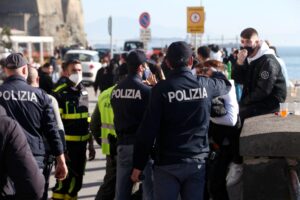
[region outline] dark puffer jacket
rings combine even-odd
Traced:
[[[0,122],[1,120],[0,129],[0,199],[10,199],[19,200],[24,199],[37,200],[41,198],[43,193],[45,181],[43,176],[33,156],[29,146],[25,135],[22,129],[18,123],[12,119],[7,116],[4,108],[0,105]],[[14,186],[13,188],[11,182],[13,182]]]
[[[243,93],[240,104],[243,105],[249,105],[253,104],[260,103],[267,105],[271,103],[274,104],[275,100],[279,107],[279,102],[284,102],[286,98],[287,93],[285,80],[282,72],[281,67],[274,55],[270,54],[265,54],[260,57],[249,64],[247,63],[241,66],[235,66],[232,75],[233,79],[238,83],[243,84]]]

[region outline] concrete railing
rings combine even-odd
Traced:
[[[298,181],[296,160],[300,155],[300,116],[290,115],[285,118],[283,118],[274,114],[269,114],[267,115],[257,116],[245,120],[242,132],[240,138],[240,153],[244,158],[244,170],[242,178],[242,198],[238,199],[249,200],[299,200],[299,181]],[[291,102],[293,99],[289,99]]]

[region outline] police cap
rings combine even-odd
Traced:
[[[5,63],[5,67],[11,69],[15,69],[19,68],[28,64],[28,61],[23,56],[21,53],[13,53],[11,54],[6,58]]]
[[[145,53],[141,50],[137,50],[139,49],[130,51],[128,55],[126,60],[127,64],[131,67],[136,68],[147,61],[147,59]]]
[[[173,42],[168,48],[167,52],[166,57],[169,61],[178,62],[184,62],[190,58],[192,56],[193,52],[191,48],[186,42],[182,41],[177,41],[179,42]]]

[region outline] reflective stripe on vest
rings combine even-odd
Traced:
[[[62,89],[66,87],[67,87],[67,83],[62,83],[64,84],[60,85],[53,89],[54,92],[57,92]]]
[[[65,198],[65,194],[62,194],[53,192],[52,197],[52,198],[56,199],[60,199],[64,200]]]
[[[89,117],[89,113],[87,112],[83,113],[79,113],[67,114],[63,114],[61,115],[62,119],[82,119],[87,118]]]
[[[110,146],[108,140],[108,135],[111,134],[115,136],[117,136],[116,135],[113,123],[114,116],[110,101],[112,92],[115,86],[113,86],[105,90],[99,95],[98,100],[98,108],[100,113],[101,123],[101,134],[102,146],[101,144],[103,154],[108,155],[110,154]]]
[[[75,135],[65,135],[65,140],[68,141],[73,141],[77,142],[86,141],[90,138],[90,134],[86,134],[88,135],[79,136]]]
[[[75,187],[76,181],[75,177],[72,177],[68,192],[69,194],[72,193]]]
[[[107,138],[101,138],[101,141],[102,145],[107,144],[109,144],[109,142]]]
[[[112,124],[108,124],[102,123],[101,128],[105,129],[114,130],[115,130],[114,125]]]

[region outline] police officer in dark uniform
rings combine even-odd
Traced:
[[[161,81],[156,85],[152,89],[148,107],[141,124],[137,132],[137,138],[134,149],[134,169],[130,178],[135,182],[139,181],[139,177],[147,162],[148,157],[152,150],[155,138],[154,179],[154,199],[160,199],[177,200],[180,193],[182,199],[199,200],[203,199],[203,193],[205,181],[205,159],[208,155],[209,149],[207,135],[210,117],[210,112],[211,102],[213,98],[228,93],[230,85],[223,74],[215,73],[213,77],[219,77],[223,79],[200,77],[193,76],[191,69],[193,62],[192,51],[186,42],[173,42],[168,49],[166,57],[167,64],[172,68],[172,72],[165,81]]]
[[[89,115],[88,110],[88,94],[82,83],[82,67],[79,60],[68,60],[64,66],[64,76],[61,77],[53,91],[59,105],[61,116],[65,130],[65,136],[67,151],[67,163],[69,171],[68,177],[63,181],[58,180],[53,192],[53,199],[77,199],[77,195],[82,186],[83,177],[85,168],[86,158],[86,150],[87,142],[90,139],[88,119]]]
[[[18,123],[14,120],[7,116],[6,112],[2,106],[0,106],[0,119],[1,123],[0,128],[0,199],[12,199],[21,200],[26,199],[35,200],[39,200],[42,196],[44,189],[44,179],[43,175],[39,169],[32,154],[25,135],[22,129]],[[10,183],[7,178],[8,176],[13,183],[13,187]],[[14,186],[15,191],[11,190]]]
[[[6,110],[8,115],[17,121],[23,128],[32,151],[40,169],[44,170],[45,166],[45,162],[47,162],[46,147],[48,145],[52,153],[56,158],[57,163],[56,168],[56,177],[59,179],[64,179],[67,174],[67,169],[64,156],[62,140],[58,130],[50,100],[46,93],[39,89],[31,86],[27,84],[26,79],[28,75],[28,71],[27,62],[23,55],[18,53],[13,53],[7,57],[5,67],[4,69],[7,76],[7,78],[0,87],[0,103]]]
[[[130,175],[132,170],[133,146],[136,139],[136,132],[141,121],[148,102],[151,88],[142,82],[142,77],[145,70],[146,57],[144,52],[140,50],[132,50],[127,57],[128,71],[128,76],[116,86],[112,92],[111,99],[111,103],[114,114],[114,123],[118,141],[117,154],[117,170],[116,193],[116,200],[126,200],[131,199],[131,195],[133,183],[130,179]],[[146,195],[152,188],[143,183],[143,191]]]

